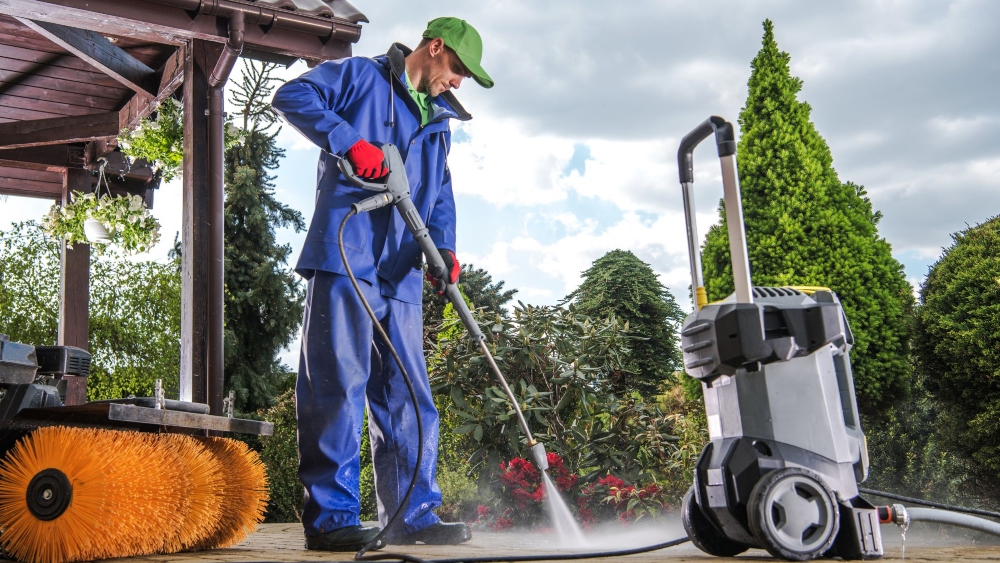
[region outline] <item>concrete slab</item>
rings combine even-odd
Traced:
[[[476,531],[471,541],[458,546],[390,546],[373,554],[386,555],[392,552],[403,553],[425,560],[491,557],[500,562],[505,557],[557,554],[562,556],[581,551],[606,551],[662,543],[683,535],[679,523],[659,529],[625,532],[588,532],[587,537],[592,546],[587,550],[561,549],[555,535],[520,532],[494,532]],[[137,561],[167,563],[241,562],[354,561],[354,553],[325,553],[304,550],[301,524],[265,524],[242,544],[229,549],[121,559],[115,561]],[[919,528],[909,530],[904,560],[909,563],[965,561],[1000,561],[1000,540],[977,534],[958,534],[942,536],[938,528]],[[622,561],[640,563],[669,562],[748,561],[765,560],[776,561],[764,550],[751,550],[735,558],[717,558],[706,555],[688,542],[678,546],[648,553],[599,559],[598,561]],[[886,555],[881,561],[892,563],[904,561],[897,528],[885,526],[883,530]]]

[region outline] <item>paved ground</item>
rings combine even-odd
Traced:
[[[353,561],[353,553],[338,554],[306,551],[303,547],[302,530],[299,524],[265,524],[245,542],[231,549],[115,560],[167,563],[238,562]],[[552,534],[494,533],[476,531],[472,541],[460,546],[439,547],[422,545],[403,548],[395,546],[373,553],[384,554],[391,551],[403,552],[424,560],[547,554],[566,554],[581,550],[561,548]],[[943,537],[939,529],[914,526],[907,534],[905,561],[913,563],[964,561],[1000,561],[1000,539],[978,534],[953,533]],[[610,533],[587,533],[590,548],[582,551],[604,551],[629,548],[665,542],[683,535],[678,524],[664,529]],[[679,546],[648,553],[599,560],[644,563],[662,562],[755,561],[775,561],[763,550],[751,550],[736,558],[724,559],[707,556],[688,543]],[[904,561],[898,527],[882,526],[886,555],[881,561],[888,562]]]

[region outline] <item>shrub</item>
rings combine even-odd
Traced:
[[[1000,215],[952,235],[954,243],[930,269],[921,290],[921,305],[916,316],[915,354],[920,377],[939,412],[935,422],[937,437],[945,449],[969,463],[981,491],[996,491],[1000,483],[1000,345]]]
[[[571,428],[580,421],[590,421],[599,410],[605,384],[622,365],[628,340],[621,325],[614,319],[594,321],[576,314],[572,308],[526,306],[520,303],[510,318],[475,313],[484,333],[492,335],[491,352],[516,397],[533,435],[563,457],[571,471],[577,471],[575,451],[588,446],[577,440],[581,434]],[[478,346],[467,339],[464,330],[452,335],[457,319],[448,320],[429,364],[431,382],[438,397],[450,402],[444,418],[456,421],[455,434],[471,436],[467,465],[472,472],[477,472],[481,490],[487,490],[502,460],[522,456],[522,434],[508,399]]]
[[[440,519],[447,522],[471,522],[477,520],[477,510],[479,498],[478,489],[475,481],[464,473],[461,469],[453,469],[439,462],[437,472],[437,480],[442,496],[442,505],[436,512]]]
[[[294,390],[292,389],[278,397],[276,405],[264,412],[264,419],[275,424],[272,436],[263,436],[259,439],[262,445],[260,456],[266,467],[270,495],[265,522],[301,522],[303,503],[303,488],[297,474],[298,458]]]
[[[630,523],[645,518],[657,518],[663,515],[672,498],[654,482],[641,487],[626,484],[623,480],[609,474],[594,483],[581,487],[576,507],[581,521],[586,527],[598,523],[616,520],[621,523]]]

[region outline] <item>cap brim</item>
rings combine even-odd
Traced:
[[[493,80],[477,61],[471,60],[471,57],[467,57],[456,51],[459,58],[472,75],[472,78],[481,86],[485,88],[492,88],[494,84]]]

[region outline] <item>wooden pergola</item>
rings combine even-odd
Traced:
[[[311,63],[349,56],[367,18],[346,0],[0,0],[0,194],[68,201],[71,191],[92,191],[102,158],[114,193],[140,194],[151,207],[159,179],[141,162],[129,167],[116,149],[116,137],[121,129],[132,129],[168,96],[181,97],[184,117],[182,305],[180,400],[210,404],[212,414],[223,414],[223,172],[222,165],[223,87],[238,57],[289,64],[301,58]],[[90,246],[77,245],[72,249],[62,248],[58,344],[87,349]],[[84,403],[86,379],[67,381],[67,405]]]

